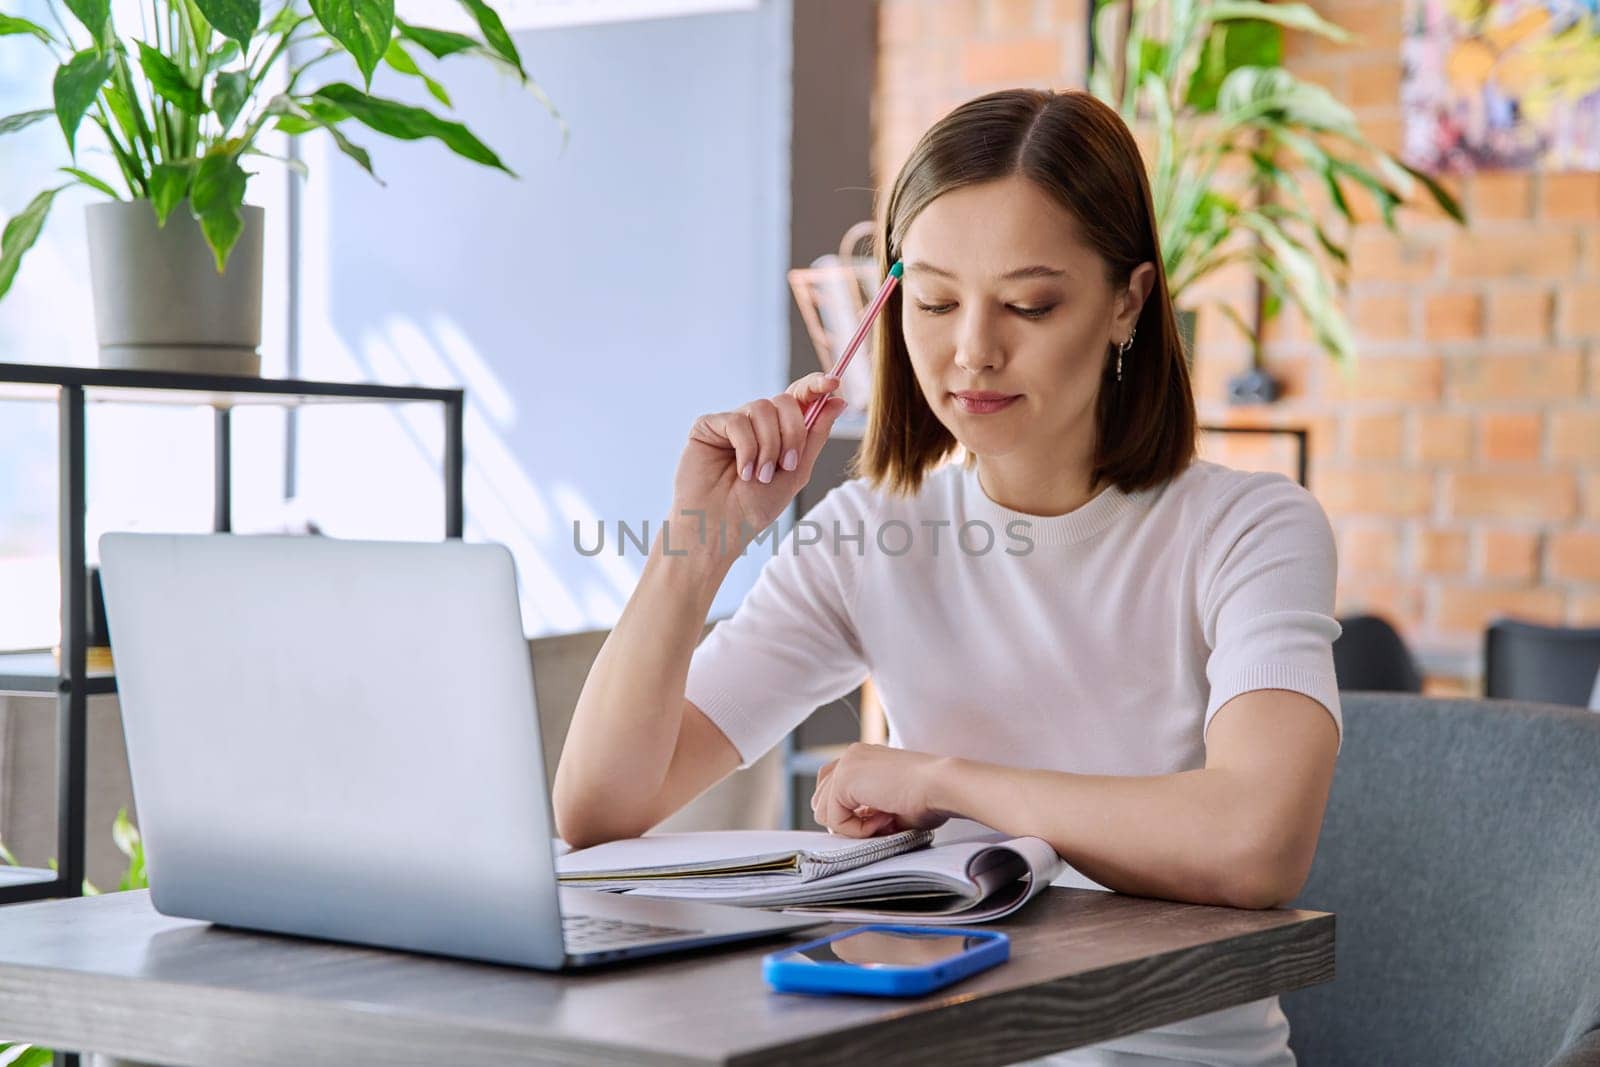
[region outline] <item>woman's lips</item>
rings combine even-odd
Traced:
[[[1010,395],[986,393],[953,393],[958,406],[965,412],[971,414],[989,414],[1003,410],[1019,399],[1021,395]]]

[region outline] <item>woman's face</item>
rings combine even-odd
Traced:
[[[910,224],[900,252],[905,265],[902,313],[904,335],[918,383],[935,414],[968,451],[987,459],[1019,452],[1060,460],[1067,449],[1093,449],[1095,408],[1101,373],[1110,347],[1128,337],[1155,273],[1148,263],[1137,269],[1128,288],[1119,291],[1108,281],[1106,263],[1080,238],[1074,217],[1025,177],[1014,176],[950,191],[930,202]]]

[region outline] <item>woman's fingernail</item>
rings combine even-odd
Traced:
[[[783,457],[782,465],[785,470],[791,471],[795,470],[798,464],[798,455],[797,450],[791,449]]]
[[[740,479],[747,481],[751,479],[753,468],[753,464],[748,464],[740,471]]]
[[[769,461],[761,469],[759,476],[760,483],[770,483],[773,477],[775,469],[773,463]]]

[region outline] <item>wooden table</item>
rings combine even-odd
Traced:
[[[1162,902],[1093,891],[1055,888],[999,927],[1013,937],[1011,962],[924,998],[904,1001],[775,994],[760,979],[760,958],[776,946],[770,941],[565,976],[225,929],[156,914],[143,891],[0,908],[0,1036],[175,1065],[388,1064],[679,1064],[926,1063],[936,1050],[940,1064],[1002,1063],[1097,1041],[1330,980],[1334,973],[1334,916],[1310,911],[1246,911]]]

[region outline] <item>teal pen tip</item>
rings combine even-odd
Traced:
[[[903,274],[904,268],[903,261],[897,260],[891,267],[888,274],[896,278],[900,278]]]

